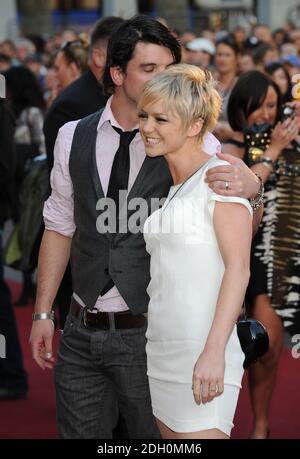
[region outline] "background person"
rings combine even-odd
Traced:
[[[276,380],[277,367],[283,343],[283,326],[293,334],[300,329],[299,298],[299,283],[294,281],[299,278],[298,256],[299,248],[299,221],[297,212],[298,202],[300,160],[299,154],[289,143],[297,137],[300,124],[299,114],[293,119],[289,118],[282,122],[278,120],[281,109],[281,97],[279,89],[269,76],[257,71],[251,71],[242,75],[233,90],[228,105],[228,117],[231,127],[235,132],[234,137],[222,148],[232,154],[244,159],[251,169],[259,174],[265,183],[265,210],[261,225],[252,243],[251,275],[247,295],[248,314],[261,321],[267,328],[270,340],[269,350],[260,360],[249,369],[249,382],[251,401],[254,417],[253,428],[251,438],[266,438],[269,433],[269,408]],[[255,132],[259,132],[259,126],[263,127],[259,145],[256,144],[257,138]],[[252,137],[246,144],[249,128],[256,127]],[[267,126],[273,127],[269,138]],[[256,149],[251,148],[250,140],[255,144]]]
[[[9,399],[18,399],[24,397],[28,391],[28,383],[27,374],[23,365],[22,353],[18,335],[13,306],[11,300],[11,293],[7,284],[4,279],[3,250],[2,244],[3,230],[5,222],[12,216],[14,178],[16,159],[13,141],[14,131],[14,120],[9,111],[5,106],[3,99],[0,99],[0,132],[1,136],[0,149],[0,334],[5,338],[6,348],[6,358],[0,358],[0,400]]]
[[[77,79],[87,70],[88,66],[88,47],[89,45],[87,41],[78,39],[74,41],[68,41],[63,44],[61,48],[58,52],[55,58],[54,67],[56,71],[56,75],[58,82],[58,91],[62,91],[64,89],[72,83]]]
[[[41,89],[33,73],[28,69],[22,66],[16,66],[10,68],[5,74],[7,93],[7,103],[13,115],[15,123],[14,136],[14,141],[16,152],[16,160],[15,183],[14,191],[15,195],[14,210],[13,217],[16,224],[20,222],[20,215],[23,210],[20,201],[20,194],[21,188],[35,158],[41,155],[45,155],[45,141],[43,131],[43,127],[45,103]],[[29,267],[27,262],[26,267],[22,268],[23,284],[21,293],[15,304],[18,306],[24,306],[35,299],[35,285],[32,275],[37,263],[37,253],[31,255],[33,259]],[[30,230],[26,233],[29,234]]]
[[[291,80],[289,74],[284,65],[278,62],[274,62],[266,66],[265,70],[267,74],[269,74],[278,87],[280,91],[282,104],[292,101],[292,85]]]
[[[232,36],[227,36],[217,42],[216,46],[215,63],[215,70],[216,68],[215,77],[218,82],[218,88],[222,97],[222,107],[218,122],[215,128],[214,133],[221,142],[227,140],[233,134],[227,120],[227,106],[230,95],[238,77],[238,66],[241,49]]]

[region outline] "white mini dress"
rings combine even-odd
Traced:
[[[224,393],[205,404],[197,405],[194,400],[192,388],[192,378],[194,365],[203,349],[212,323],[224,270],[224,266],[213,226],[214,201],[235,202],[246,206],[252,216],[252,210],[248,200],[236,197],[225,197],[214,193],[204,181],[206,171],[210,168],[227,163],[213,156],[191,177],[181,185],[171,187],[168,198],[163,207],[152,214],[146,221],[144,227],[144,235],[147,250],[151,256],[150,270],[151,278],[147,291],[150,297],[146,346],[149,382],[154,415],[175,432],[192,432],[216,428],[230,435],[243,374],[243,365],[244,355],[241,349],[235,326],[226,346],[224,388]]]

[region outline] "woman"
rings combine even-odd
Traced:
[[[217,42],[215,58],[215,62],[216,72],[214,76],[218,81],[218,87],[223,99],[222,104],[222,108],[216,128],[214,132],[217,138],[221,141],[227,140],[232,134],[227,118],[227,106],[230,95],[238,77],[240,53],[241,49],[232,36],[228,36]]]
[[[23,209],[20,202],[20,190],[26,176],[30,169],[35,157],[46,154],[43,128],[45,104],[42,92],[34,75],[30,70],[22,66],[17,66],[9,69],[5,74],[8,104],[15,120],[15,126],[14,139],[16,151],[16,164],[14,218],[15,222],[18,222]],[[27,305],[35,296],[35,286],[31,276],[35,267],[28,270],[23,270],[23,285],[21,293],[15,305],[20,306]],[[37,252],[33,256],[37,264]]]
[[[235,135],[222,149],[243,159],[265,181],[265,211],[259,230],[254,239],[252,247],[251,276],[247,296],[247,306],[251,315],[264,323],[267,328],[270,340],[269,352],[249,369],[249,383],[254,422],[251,438],[266,438],[269,434],[268,414],[271,398],[275,384],[278,362],[283,342],[283,326],[293,334],[300,330],[299,297],[299,267],[298,256],[300,248],[299,238],[300,230],[299,218],[297,210],[299,205],[298,198],[300,190],[300,155],[289,145],[297,136],[300,125],[300,116],[282,121],[278,121],[281,105],[279,89],[270,77],[258,71],[251,71],[242,75],[233,90],[228,105],[228,118]]]
[[[273,62],[265,67],[265,71],[268,73],[279,88],[282,98],[282,103],[290,102],[292,99],[292,85],[291,80],[289,74],[284,65],[278,62]]]
[[[229,438],[243,372],[243,356],[237,336],[235,323],[240,311],[249,277],[252,210],[248,201],[241,198],[219,196],[209,189],[204,180],[206,170],[225,162],[208,155],[201,148],[203,137],[216,123],[219,113],[221,101],[210,74],[195,66],[181,64],[173,66],[149,82],[143,92],[139,105],[140,129],[147,155],[154,158],[161,155],[165,155],[174,183],[166,202],[162,208],[150,216],[145,223],[144,230],[147,249],[151,256],[151,281],[148,288],[150,298],[147,335],[147,347],[148,369],[153,411],[163,438]]]
[[[60,92],[72,83],[82,75],[88,68],[88,49],[89,43],[83,38],[79,40],[69,41],[63,44],[61,48],[58,52],[55,59],[54,66],[56,72],[56,76],[58,81],[58,92]]]

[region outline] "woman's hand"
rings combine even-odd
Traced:
[[[193,383],[192,387],[195,401],[199,406],[202,403],[206,403],[214,399],[214,397],[221,395],[224,390],[224,379],[225,361],[224,352],[219,350],[209,351],[204,349],[204,350],[199,357],[194,367],[193,376]]]
[[[289,103],[285,104],[293,108],[295,112],[295,116],[298,117],[300,117],[300,101],[294,100],[296,101],[287,102]]]
[[[289,145],[291,141],[297,137],[300,127],[300,117],[298,116],[293,119],[289,118],[282,123],[280,122],[277,123],[272,133],[271,140],[270,148],[275,148],[278,152],[278,156],[280,155],[281,151]]]

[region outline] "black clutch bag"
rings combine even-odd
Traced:
[[[243,364],[243,368],[245,369],[249,368],[250,365],[255,362],[267,352],[269,347],[269,339],[267,331],[263,324],[257,320],[253,319],[245,318],[237,321],[237,332],[241,347],[245,355],[245,358]]]

